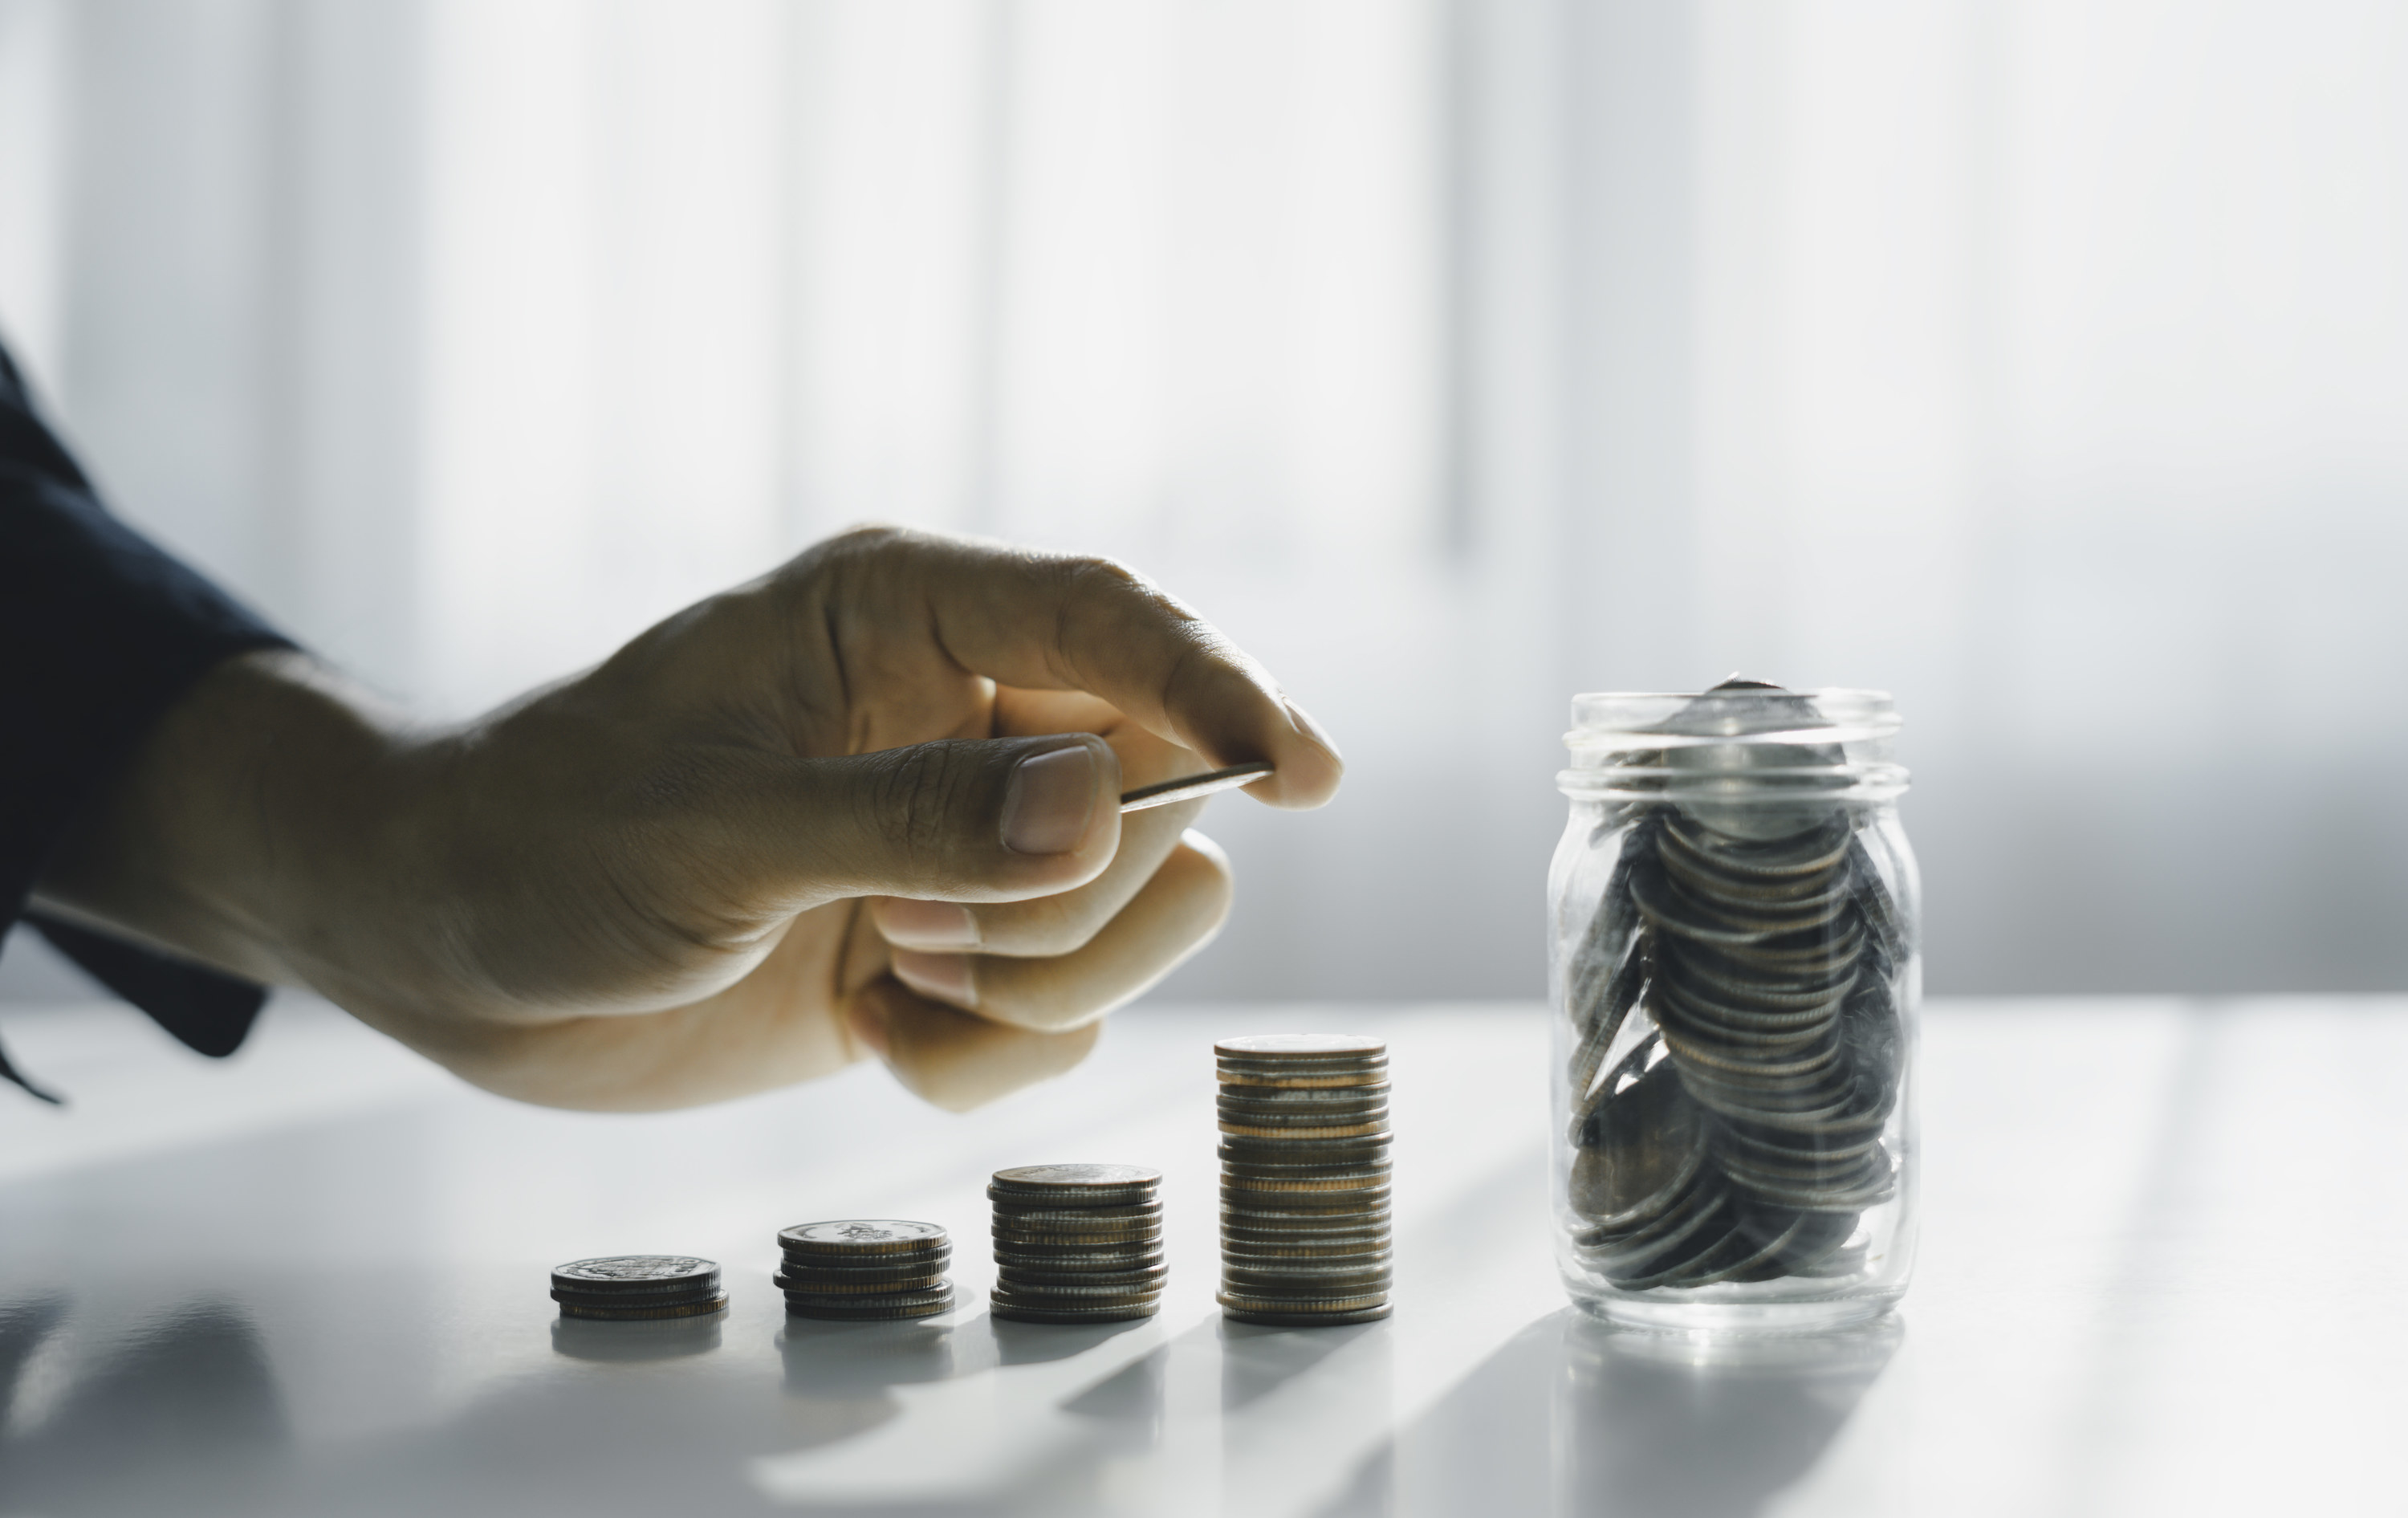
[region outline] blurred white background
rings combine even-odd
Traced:
[[[2408,983],[2408,7],[2380,0],[0,0],[0,322],[121,510],[240,590],[305,641],[434,713],[464,713],[596,658],[655,618],[853,521],[883,518],[1120,553],[1198,606],[1268,663],[1350,753],[1349,789],[1326,813],[1289,817],[1224,799],[1206,821],[1241,868],[1239,915],[1175,994],[1276,997],[1535,995],[1566,698],[1579,688],[1696,688],[1727,675],[1894,689],[1907,713],[1934,991],[2374,989]],[[21,943],[4,978],[23,995],[44,973]]]

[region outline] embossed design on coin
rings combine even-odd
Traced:
[[[558,1267],[553,1273],[557,1277],[586,1282],[667,1282],[717,1274],[716,1263],[695,1257],[666,1255],[629,1255],[580,1260]]]
[[[702,1315],[724,1310],[726,1298],[720,1289],[720,1268],[715,1262],[696,1257],[667,1255],[629,1255],[587,1258],[555,1267],[551,1274],[551,1296],[562,1316],[600,1321],[630,1321]]]
[[[996,1171],[992,1179],[997,1187],[1119,1187],[1157,1184],[1162,1177],[1159,1170],[1133,1166],[1107,1164],[1060,1164],[1019,1167]]]
[[[927,1223],[899,1220],[841,1220],[796,1225],[781,1231],[779,1238],[784,1243],[826,1245],[834,1248],[910,1245],[943,1241],[947,1236],[942,1226]]]

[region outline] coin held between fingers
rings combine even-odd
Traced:
[[[1274,766],[1267,762],[1254,762],[1141,787],[1121,794],[1119,810],[1126,813],[1202,797],[1248,784],[1272,774]]]

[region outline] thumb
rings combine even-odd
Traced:
[[[985,740],[940,740],[841,758],[792,761],[772,786],[770,826],[759,829],[752,848],[772,887],[817,901],[874,895],[967,902],[1010,901],[1056,894],[1090,881],[1111,863],[1119,843],[1119,758],[1100,736],[1068,734]]]

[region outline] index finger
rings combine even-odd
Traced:
[[[1003,544],[893,529],[875,529],[838,542],[850,548],[854,538],[881,599],[892,597],[922,612],[945,654],[968,671],[1022,688],[1082,690],[1108,701],[1150,732],[1197,752],[1215,768],[1264,760],[1273,773],[1245,788],[1262,801],[1289,809],[1326,804],[1338,787],[1344,763],[1321,729],[1283,694],[1263,666],[1197,613],[1133,569],[1109,559],[1042,552]]]

